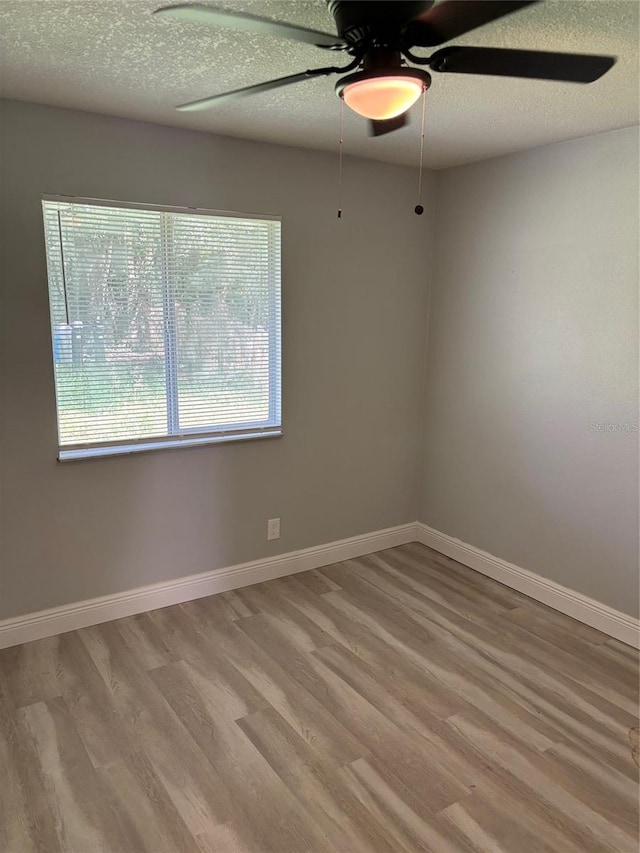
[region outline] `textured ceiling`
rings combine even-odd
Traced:
[[[332,62],[336,56],[311,46],[264,36],[154,19],[150,11],[178,0],[81,0],[0,0],[0,34],[2,93],[7,97],[298,146],[336,150],[339,103],[333,92],[334,78],[320,78],[199,113],[177,113],[173,105],[230,89]],[[441,168],[552,142],[635,124],[639,121],[639,3],[635,0],[548,0],[455,40],[457,44],[601,53],[618,56],[618,63],[602,80],[590,85],[437,74],[427,99],[426,165]],[[368,139],[365,122],[345,110],[345,153],[415,165],[419,151],[418,106],[410,126],[385,138]],[[211,4],[335,32],[324,1],[270,0]]]

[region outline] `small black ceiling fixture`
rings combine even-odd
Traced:
[[[327,0],[327,5],[336,22],[337,35],[203,5],[178,5],[161,8],[154,12],[158,17],[277,36],[314,45],[322,49],[345,53],[352,59],[347,65],[317,68],[189,102],[177,108],[186,111],[207,109],[225,101],[275,89],[315,77],[337,74],[350,74],[337,82],[336,91],[352,109],[369,120],[372,133],[378,135],[398,129],[406,122],[406,112],[431,83],[431,76],[425,71],[409,67],[406,62],[428,67],[433,72],[489,75],[589,83],[598,79],[613,66],[616,58],[607,56],[464,46],[447,46],[428,56],[416,55],[413,49],[437,47],[470,31],[537,2],[530,0],[448,0],[435,4],[433,0]]]

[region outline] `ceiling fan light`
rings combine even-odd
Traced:
[[[419,81],[400,77],[386,77],[357,82],[345,87],[343,97],[346,104],[356,113],[366,118],[377,120],[384,120],[396,117],[408,110],[419,98],[422,93],[423,87]]]
[[[430,77],[426,72],[416,69],[396,68],[388,71],[382,70],[359,72],[340,79],[336,86],[336,92],[353,111],[365,118],[382,121],[396,117],[407,111],[420,97],[430,82]]]

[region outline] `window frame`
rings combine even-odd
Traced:
[[[282,420],[282,301],[281,230],[278,235],[278,253],[269,252],[269,280],[276,283],[268,301],[270,311],[268,357],[269,391],[267,425],[264,421],[225,424],[221,426],[179,428],[178,432],[166,435],[70,444],[62,444],[60,440],[60,425],[57,388],[54,387],[56,407],[56,425],[58,441],[58,461],[62,462],[137,453],[160,449],[171,449],[279,437],[284,434]],[[44,202],[100,206],[128,210],[140,210],[163,214],[180,214],[266,221],[282,223],[281,216],[273,214],[260,214],[192,207],[121,201],[56,194],[42,194],[40,198],[43,216],[43,234],[46,254],[47,290],[53,353],[53,318],[51,314],[51,304],[45,210]],[[176,364],[175,335],[171,336],[170,329],[176,330],[165,313],[175,309],[169,297],[171,286],[165,262],[163,276],[163,296],[165,316],[165,394],[167,409],[167,432],[175,422],[178,379]],[[169,246],[167,227],[171,220],[167,217],[161,217],[161,233],[160,247],[165,257]],[[279,268],[277,277],[273,266],[276,262],[276,254]],[[52,357],[54,376],[55,386],[55,361]]]

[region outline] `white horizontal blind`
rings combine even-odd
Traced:
[[[234,437],[277,430],[280,426],[280,222],[276,220],[170,209],[150,209],[91,201],[51,198],[43,200],[60,449],[97,448],[222,436]]]

